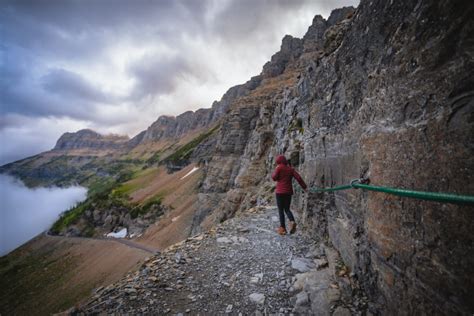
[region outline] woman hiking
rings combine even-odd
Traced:
[[[293,167],[291,167],[283,154],[276,157],[276,160],[277,167],[272,174],[272,179],[277,182],[275,193],[276,193],[276,199],[279,212],[280,226],[277,231],[280,235],[284,235],[287,233],[285,223],[285,212],[289,220],[289,231],[291,235],[296,232],[296,224],[292,213],[290,210],[291,198],[293,193],[292,180],[293,176],[296,179],[305,192],[307,192],[307,186],[301,177]]]

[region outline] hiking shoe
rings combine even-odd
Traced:
[[[286,235],[287,231],[286,233],[286,228],[284,227],[279,227],[277,230],[277,231],[279,235]]]
[[[297,226],[295,222],[294,221],[290,221],[289,224],[289,226],[290,234],[294,234],[296,231],[296,226]]]

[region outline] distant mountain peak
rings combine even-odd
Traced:
[[[100,134],[97,132],[90,129],[82,129],[76,132],[68,132],[63,134],[58,140],[53,150],[61,150],[84,149],[117,149],[125,145],[129,140],[128,136],[114,135],[116,134],[104,135]]]

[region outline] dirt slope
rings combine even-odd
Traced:
[[[159,220],[147,229],[141,237],[134,239],[137,242],[159,249],[163,249],[188,237],[190,233],[194,213],[196,208],[197,194],[197,188],[202,175],[200,168],[195,164],[191,164],[181,170],[173,173],[168,173],[165,167],[151,168],[146,170],[137,177],[127,182],[123,186],[124,190],[130,197],[132,203],[145,203],[149,200],[159,197],[166,210],[165,214],[159,218]]]
[[[40,235],[34,239],[7,256],[0,258],[0,314],[5,315],[19,314],[24,315],[47,315],[67,309],[72,305],[90,296],[94,288],[107,285],[119,279],[127,272],[136,269],[151,253],[112,241],[75,238],[62,238]]]

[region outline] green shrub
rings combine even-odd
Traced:
[[[95,228],[91,225],[87,225],[82,231],[82,235],[85,237],[93,237],[95,233]]]
[[[115,179],[109,177],[107,178],[99,179],[91,184],[88,191],[88,199],[92,201],[97,202],[103,200],[107,200],[111,194],[118,186],[119,185]]]
[[[176,162],[185,160],[189,159],[195,148],[201,143],[209,137],[215,132],[218,130],[219,126],[218,125],[206,132],[201,134],[189,142],[184,145],[180,147],[172,154],[165,159],[166,162]]]
[[[116,181],[119,182],[125,182],[133,178],[134,172],[135,171],[127,169],[119,173]]]
[[[87,200],[82,202],[71,208],[62,214],[58,220],[54,223],[50,231],[57,234],[70,225],[76,223],[83,213],[91,206],[90,202]]]
[[[161,207],[162,200],[162,196],[158,196],[149,200],[143,204],[135,207],[131,210],[130,214],[133,219],[146,214],[155,206]]]
[[[155,152],[151,157],[146,160],[147,164],[151,165],[152,164],[158,163],[160,160],[160,150],[159,152]]]

